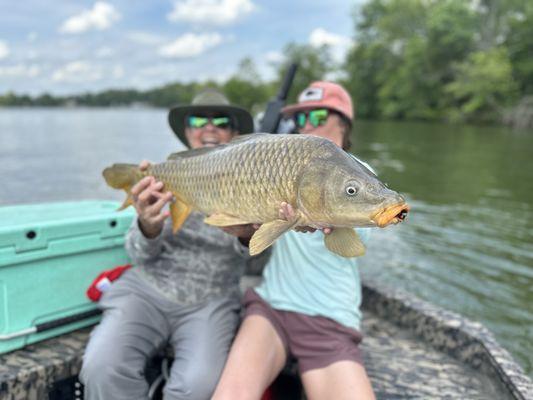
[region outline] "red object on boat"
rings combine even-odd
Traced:
[[[95,302],[99,301],[103,293],[108,290],[111,286],[112,282],[119,278],[127,269],[131,268],[131,264],[126,264],[128,265],[118,266],[112,269],[104,271],[98,275],[98,276],[92,283],[87,290],[86,293],[89,299]]]

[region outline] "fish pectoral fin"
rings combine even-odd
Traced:
[[[335,228],[332,232],[324,237],[325,246],[334,253],[344,257],[357,257],[365,254],[365,247],[361,241],[356,231],[351,228]]]
[[[290,221],[278,219],[261,225],[261,226],[254,234],[250,240],[249,245],[250,255],[255,255],[260,253],[271,245],[278,238],[284,233],[297,225],[298,220]]]
[[[185,221],[193,209],[186,203],[176,198],[170,205],[170,211],[172,222],[172,230],[174,234],[178,231]]]
[[[130,206],[131,205],[133,205],[133,199],[130,191],[125,191],[127,192],[127,196],[123,203],[122,204],[117,210],[118,211],[120,211]]]
[[[247,221],[237,217],[232,216],[228,214],[220,213],[215,213],[205,218],[204,221],[207,224],[214,226],[222,227],[226,226],[243,225],[251,223],[250,221]]]

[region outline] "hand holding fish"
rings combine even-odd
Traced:
[[[157,181],[153,176],[146,176],[131,188],[132,202],[137,212],[138,216],[139,226],[144,235],[148,238],[155,238],[161,233],[165,219],[169,217],[170,213],[163,210],[164,206],[172,200],[172,192],[162,192],[163,187],[163,183]],[[151,164],[145,160],[140,163],[139,167],[141,171],[145,171]]]
[[[260,224],[245,224],[241,225],[237,225],[220,227],[223,231],[234,236],[238,237],[243,245],[248,246],[249,241],[255,232],[260,226]]]
[[[288,221],[294,222],[297,216],[292,206],[286,202],[282,202],[280,205],[279,214],[279,218]],[[299,226],[292,229],[298,232],[307,233],[307,232],[312,233],[318,229],[308,226]],[[329,234],[332,232],[332,228],[323,228],[322,230],[325,234]]]

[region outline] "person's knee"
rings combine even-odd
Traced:
[[[86,354],[83,359],[80,375],[80,380],[85,386],[92,385],[106,385],[111,378],[110,378],[118,368],[115,358],[108,357],[104,354],[100,354],[96,355],[92,354]]]
[[[164,392],[165,394],[165,400],[186,400],[193,399],[195,400],[210,399],[216,387],[220,374],[209,370],[211,368],[206,368],[205,370],[191,369],[184,371],[174,378],[172,376],[170,380],[165,386]]]
[[[120,357],[115,353],[111,353],[88,354],[84,357],[80,374],[80,380],[84,385],[93,387],[97,386],[104,387],[109,387],[119,384],[122,379],[132,380],[139,379],[143,379],[142,367],[136,366]]]

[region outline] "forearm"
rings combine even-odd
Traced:
[[[126,236],[126,245],[125,243],[126,250],[131,260],[135,264],[143,264],[158,257],[162,251],[162,232],[153,237],[146,237],[145,235],[139,226],[138,218],[135,218]]]
[[[138,228],[145,238],[150,239],[154,239],[161,235],[163,228],[163,223],[162,223],[158,225],[147,226],[143,224],[142,220],[138,218]]]

